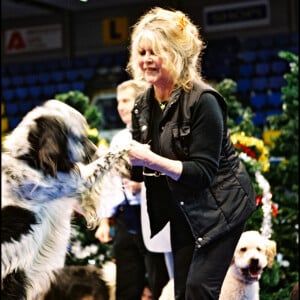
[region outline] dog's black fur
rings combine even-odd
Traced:
[[[34,109],[26,115],[22,121],[4,141],[4,151],[2,151],[1,246],[1,293],[2,299],[32,300],[49,289],[50,283],[54,278],[53,271],[63,267],[71,229],[71,219],[74,208],[79,203],[83,213],[89,224],[95,226],[98,221],[96,213],[97,203],[101,189],[101,180],[105,175],[114,170],[123,174],[128,172],[128,161],[125,149],[115,153],[107,152],[101,155],[97,154],[97,148],[87,137],[87,122],[79,112],[67,105],[57,100],[49,100],[42,106]]]
[[[87,299],[100,300],[109,300],[109,289],[107,285],[103,279],[101,279],[102,275],[99,269],[93,266],[67,266],[55,272],[55,280],[52,281],[49,291],[46,294],[43,300],[80,300],[86,297],[90,297]]]

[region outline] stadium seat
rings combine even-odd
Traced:
[[[272,107],[280,107],[282,104],[282,94],[279,92],[275,92],[273,93],[269,93],[267,99],[268,104]]]
[[[268,81],[267,77],[261,76],[257,77],[255,77],[252,79],[251,86],[252,90],[257,92],[261,92],[267,90],[268,86]]]
[[[255,66],[255,72],[256,76],[264,76],[269,74],[270,70],[270,64],[268,63],[257,63]]]
[[[237,91],[244,94],[250,92],[251,88],[251,83],[250,79],[246,78],[242,79],[237,80]]]
[[[243,77],[251,77],[254,73],[254,69],[253,64],[240,64],[238,68],[239,70],[239,75]]]
[[[254,124],[254,125],[258,126],[262,126],[263,125],[265,121],[264,114],[263,112],[258,111],[256,112],[255,112],[253,117],[252,120]]]
[[[3,89],[2,92],[2,97],[5,102],[9,102],[13,100],[15,97],[15,90],[13,89]]]
[[[33,85],[35,86],[31,86],[28,88],[29,94],[30,97],[35,99],[41,97],[43,90],[42,92],[42,87],[37,85]]]
[[[25,75],[24,78],[24,83],[28,85],[35,85],[37,83],[38,79],[36,75],[37,74],[28,74],[30,75]]]
[[[270,49],[259,49],[261,50],[257,50],[256,55],[257,60],[261,62],[268,62],[272,59],[273,55],[273,51]]]
[[[247,50],[240,52],[239,55],[240,60],[245,63],[252,63],[256,61],[256,52],[254,51],[248,51]]]
[[[5,109],[6,115],[10,118],[12,116],[13,116],[17,115],[20,111],[19,107],[19,103],[15,101],[13,101],[5,103]]]
[[[278,75],[282,75],[288,71],[289,70],[289,66],[287,62],[282,60],[276,60],[278,61],[273,61],[271,64],[271,69],[274,74]]]
[[[267,98],[265,94],[263,93],[253,93],[250,97],[250,103],[252,107],[255,110],[259,110],[265,106],[266,106],[267,102]]]
[[[13,86],[18,87],[22,86],[24,83],[24,78],[20,75],[16,75],[12,77],[11,80]]]
[[[47,84],[51,82],[51,77],[50,73],[46,72],[42,72],[37,74],[38,80],[39,83],[43,84]]]
[[[15,94],[17,99],[22,100],[26,99],[28,97],[29,93],[28,89],[25,87],[20,87],[15,89]]]
[[[280,90],[282,86],[286,85],[286,80],[281,76],[271,76],[273,77],[269,77],[268,82],[268,87],[274,91],[278,91]]]

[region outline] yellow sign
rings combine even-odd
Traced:
[[[106,45],[115,45],[125,43],[129,42],[128,41],[129,30],[128,27],[128,18],[126,17],[116,17],[112,18],[107,18],[102,21],[103,35],[103,44]]]

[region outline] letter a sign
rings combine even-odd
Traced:
[[[112,18],[107,18],[102,21],[103,35],[103,44],[106,45],[116,45],[120,44],[125,43],[128,41],[128,19],[125,17],[116,17]]]

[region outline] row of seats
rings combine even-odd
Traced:
[[[76,81],[72,82],[68,82],[53,84],[49,84],[42,86],[38,85],[34,85],[29,87],[21,87],[13,89],[14,88],[8,89],[2,89],[2,97],[3,101],[7,104],[16,100],[24,103],[32,99],[45,98],[53,97],[55,94],[67,92],[71,90],[77,90],[83,92],[86,85],[86,81]]]
[[[261,109],[264,108],[269,107],[273,109],[274,108],[280,108],[282,104],[282,94],[279,92],[273,92],[275,93],[269,92],[271,93],[252,93],[250,97],[250,104],[252,108],[256,111]]]
[[[243,44],[244,48],[250,50],[254,50],[268,48],[268,49],[273,48],[287,48],[290,46],[298,45],[299,36],[299,32],[294,32],[290,33],[279,33],[271,35],[268,35],[256,37],[249,37],[245,39],[244,38]]]
[[[272,91],[275,92],[279,92],[284,85],[286,85],[286,81],[283,76],[284,75],[280,75],[276,76],[270,76],[272,77],[264,76],[259,76],[251,78],[242,78],[237,80],[237,92],[246,95],[244,94],[249,94],[252,92],[268,92]]]
[[[94,76],[96,72],[95,68],[85,68],[65,70],[58,70],[50,72],[44,72],[22,75],[6,76],[2,76],[2,88],[12,88],[24,86],[38,85],[42,85],[52,83],[66,82],[83,81],[88,81]]]
[[[247,77],[260,76],[271,75],[269,76],[276,75],[281,75],[285,73],[289,70],[289,66],[288,62],[281,59],[282,60],[275,60],[271,62],[246,63],[243,63],[239,65],[238,70],[240,77]]]
[[[103,66],[110,67],[115,65],[119,65],[124,66],[127,61],[127,53],[123,51],[121,52],[111,54],[89,55],[78,57],[60,59],[56,59],[45,61],[36,62],[28,63],[18,63],[14,64],[2,65],[1,68],[2,76],[11,76],[28,75],[38,73],[50,72],[54,71],[91,68],[96,68],[99,66]]]

